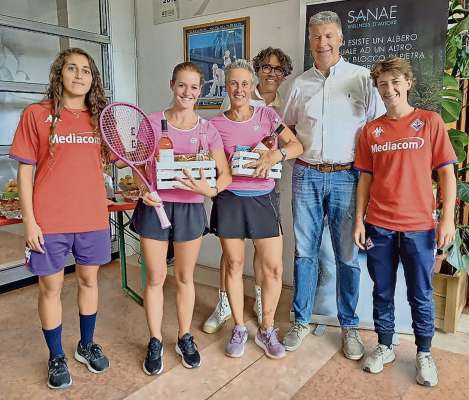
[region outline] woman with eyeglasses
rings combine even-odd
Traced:
[[[253,66],[258,82],[251,94],[250,105],[255,107],[264,106],[272,107],[278,113],[282,105],[280,96],[278,90],[280,85],[292,71],[292,63],[291,58],[280,49],[269,47],[260,51],[253,59]],[[226,264],[222,254],[220,262],[220,283],[219,300],[214,310],[204,324],[203,331],[207,333],[214,333],[221,329],[225,322],[232,317],[225,286],[225,278]],[[262,307],[261,296],[262,272],[257,252],[255,251],[253,263],[255,275],[255,288],[256,300],[254,304],[254,311],[257,316],[259,325],[262,321]],[[223,111],[229,110],[231,106],[229,96],[226,96],[221,107]]]

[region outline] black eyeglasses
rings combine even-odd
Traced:
[[[261,69],[263,73],[269,74],[273,71],[276,76],[280,77],[284,75],[284,71],[281,67],[277,66],[273,66],[269,64],[265,64],[261,66]]]

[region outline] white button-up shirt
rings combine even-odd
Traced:
[[[327,78],[314,66],[292,81],[288,87],[281,114],[285,124],[295,127],[298,138],[303,145],[305,152],[298,158],[309,163],[332,163],[343,164],[353,162],[355,157],[355,146],[362,128],[365,124],[385,113],[385,107],[370,77],[370,71],[366,68],[349,63],[340,58],[339,62],[331,67],[329,76]]]

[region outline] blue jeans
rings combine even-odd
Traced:
[[[434,310],[432,281],[434,261],[435,237],[435,230],[400,232],[366,224],[367,252],[367,265],[370,276],[374,283],[373,292],[373,317],[379,343],[387,345],[391,345],[394,332],[394,296],[396,284],[396,276],[399,258],[402,262],[407,288],[407,298],[411,308],[412,324],[418,351],[430,351],[431,341],[434,334]]]
[[[319,252],[323,231],[325,214],[328,218],[337,270],[336,277],[336,298],[339,321],[342,327],[357,327],[359,322],[356,310],[359,295],[360,269],[358,258],[358,249],[355,245],[353,239],[356,188],[358,179],[358,172],[352,170],[324,173],[295,163],[292,178],[293,193],[292,198],[295,244],[294,289],[293,309],[295,314],[295,321],[304,324],[309,323],[312,314],[319,273]]]

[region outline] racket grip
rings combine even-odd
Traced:
[[[157,214],[160,221],[161,227],[164,229],[168,228],[172,225],[171,224],[166,214],[163,204],[161,202],[161,205],[155,207],[155,210]],[[152,191],[154,192],[151,192],[152,197],[157,201],[161,200],[156,191]]]

